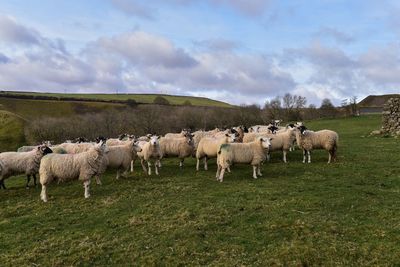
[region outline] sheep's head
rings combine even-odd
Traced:
[[[87,141],[87,139],[83,137],[79,137],[75,139],[75,143],[82,143]]]
[[[261,142],[261,146],[265,149],[271,149],[271,140],[272,142],[273,138],[264,137],[260,137],[259,140]]]
[[[127,133],[123,133],[125,134],[120,134],[118,137],[119,140],[121,140],[125,139],[128,135]]]
[[[300,126],[297,126],[297,129],[301,132],[299,133],[304,134],[307,129],[304,125]]]
[[[36,148],[43,154],[41,155],[45,155],[54,152],[46,145],[41,145]]]
[[[278,129],[279,128],[274,125],[269,126],[268,129],[272,132],[270,133],[275,134]]]
[[[143,149],[139,146],[139,142],[135,141],[137,142],[133,142],[133,151],[137,152],[141,152],[142,150]]]
[[[100,140],[100,142],[95,145],[94,144],[94,148],[97,152],[102,153],[107,153],[109,150],[107,146],[106,147],[106,142],[104,140]]]
[[[159,140],[160,136],[153,135],[152,137],[151,135],[150,141],[149,141],[152,146],[155,146],[159,144]]]
[[[99,137],[96,137],[95,141],[96,143],[100,143],[101,141],[106,142],[107,138],[106,138],[102,136],[97,136]]]
[[[231,143],[235,142],[237,137],[236,138],[236,134],[231,134],[228,133],[224,135],[227,137],[227,143]]]
[[[186,133],[184,136],[186,139],[187,144],[191,146],[194,146],[194,141],[193,139],[194,135],[190,133]]]

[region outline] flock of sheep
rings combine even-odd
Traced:
[[[204,160],[204,170],[208,169],[207,159],[212,158],[217,158],[217,169],[216,178],[222,183],[225,171],[230,172],[230,167],[236,163],[250,164],[253,168],[253,179],[261,175],[261,164],[270,158],[270,153],[274,151],[283,151],[283,161],[287,163],[287,152],[293,150],[295,143],[303,152],[303,163],[311,162],[310,152],[314,149],[324,149],[329,152],[328,163],[336,159],[338,140],[338,134],[332,130],[310,131],[300,122],[289,124],[284,127],[279,126],[279,120],[267,125],[257,125],[249,128],[242,126],[235,127],[224,130],[198,131],[192,133],[188,130],[184,130],[180,133],[169,133],[164,136],[149,135],[136,138],[125,133],[114,139],[97,138],[95,142],[88,142],[80,137],[75,143],[70,141],[58,145],[52,146],[48,143],[37,146],[26,146],[19,148],[17,152],[6,152],[0,153],[0,187],[5,189],[4,180],[12,176],[24,174],[27,176],[27,188],[32,175],[36,187],[36,174],[39,174],[42,188],[40,197],[46,203],[48,199],[47,186],[54,181],[82,180],[85,189],[84,198],[90,197],[89,189],[91,178],[95,178],[97,183],[101,185],[101,176],[108,168],[117,169],[116,180],[129,171],[133,172],[133,163],[139,158],[144,172],[151,176],[153,167],[157,176],[161,167],[161,160],[166,157],[175,157],[180,159],[179,166],[183,167],[184,159],[192,156],[197,158],[196,170],[199,171],[200,161]]]

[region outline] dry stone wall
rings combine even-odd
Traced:
[[[383,117],[382,132],[396,135],[400,135],[400,98],[390,98],[384,106],[383,111]]]

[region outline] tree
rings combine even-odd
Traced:
[[[186,99],[183,103],[184,106],[191,106],[192,105],[191,101],[187,100]]]
[[[268,99],[265,103],[264,110],[265,116],[264,123],[269,122],[272,120],[276,119],[280,119],[282,115],[282,111],[281,100],[279,96],[278,96],[268,101]]]
[[[128,99],[127,101],[126,99],[126,103],[129,107],[133,107],[132,108],[137,106],[139,104],[133,99]]]
[[[323,99],[320,107],[320,111],[322,116],[325,117],[335,117],[337,112],[335,108],[330,99],[326,98],[324,99]]]
[[[165,98],[161,96],[158,96],[154,98],[153,102],[154,104],[163,105],[168,105],[170,104],[168,100]]]
[[[285,119],[288,121],[299,120],[303,119],[301,117],[301,111],[305,106],[307,101],[305,97],[297,95],[291,95],[290,93],[286,93],[288,94],[285,94],[282,100],[283,100],[283,107],[285,110]]]
[[[357,115],[358,114],[357,103],[357,96],[353,96],[351,99],[351,111],[353,116]]]

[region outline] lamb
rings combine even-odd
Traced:
[[[42,158],[39,170],[40,178],[40,182],[42,186],[42,189],[40,197],[42,201],[48,202],[47,187],[52,181],[57,180],[58,182],[62,181],[75,180],[79,179],[83,182],[85,190],[84,197],[89,198],[90,196],[89,189],[91,178],[99,173],[104,154],[107,152],[107,146],[102,142],[91,147],[88,151],[76,154],[49,154]]]
[[[160,147],[162,154],[162,158],[171,156],[180,158],[180,162],[179,166],[183,168],[183,162],[186,157],[190,157],[193,153],[194,149],[194,145],[193,138],[191,134],[185,134],[185,136],[184,137],[176,138],[168,138],[164,137],[159,140]]]
[[[329,152],[328,165],[332,160],[336,162],[337,154],[337,149],[339,137],[337,133],[333,131],[329,130],[321,130],[316,132],[308,130],[305,126],[298,126],[296,132],[296,136],[297,144],[303,151],[303,163],[307,162],[306,161],[306,154],[308,157],[308,163],[311,163],[311,150],[316,149],[324,149]]]
[[[248,143],[238,143],[222,144],[218,152],[217,163],[218,166],[216,174],[216,178],[221,182],[223,181],[224,173],[227,168],[228,170],[230,166],[235,163],[240,163],[251,164],[253,167],[253,178],[257,180],[257,175],[262,176],[260,165],[266,158],[266,154],[271,146],[271,142],[272,138],[258,137],[255,141]]]
[[[108,146],[110,146],[123,145],[132,140],[135,140],[135,136],[134,135],[122,134],[121,136],[120,134],[118,138],[113,138],[107,139],[106,144]]]
[[[235,134],[224,134],[226,135],[220,138],[208,137],[203,137],[200,141],[196,151],[197,164],[196,165],[196,170],[199,171],[199,167],[200,161],[203,157],[204,159],[204,169],[208,171],[208,167],[207,162],[208,158],[213,158],[217,157],[217,153],[219,149],[219,148],[222,144],[235,142],[236,138]]]
[[[39,145],[35,149],[28,152],[6,152],[0,153],[1,170],[0,171],[0,188],[6,189],[4,184],[4,180],[11,176],[23,174],[27,174],[27,179],[26,188],[29,188],[29,183],[32,175],[34,179],[34,184],[36,187],[36,174],[38,173],[41,160],[43,156],[47,154],[52,153],[51,149],[45,145]]]
[[[160,148],[159,139],[161,137],[153,135],[148,142],[144,141],[139,141],[138,144],[140,148],[141,146],[142,151],[137,153],[139,158],[140,158],[142,167],[145,173],[148,173],[148,175],[151,175],[151,168],[152,162],[150,161],[154,160],[155,162],[155,174],[159,176],[158,168],[160,165],[160,161],[162,157],[162,153]],[[146,169],[145,162],[147,162],[148,168],[148,170]]]
[[[98,175],[96,176],[96,180],[97,184],[101,184],[100,175],[105,172],[107,168],[113,168],[117,169],[117,174],[116,179],[119,179],[121,176],[121,171],[123,171],[123,177],[127,172],[131,166],[131,163],[135,160],[137,156],[137,152],[141,152],[141,149],[134,140],[131,141],[126,141],[125,145],[113,146],[109,146],[108,151],[103,157],[103,161]]]
[[[237,135],[237,142],[243,142],[244,135],[249,132],[248,131],[248,130],[246,126],[241,125],[237,127],[233,127],[233,128],[237,133],[238,137]]]

